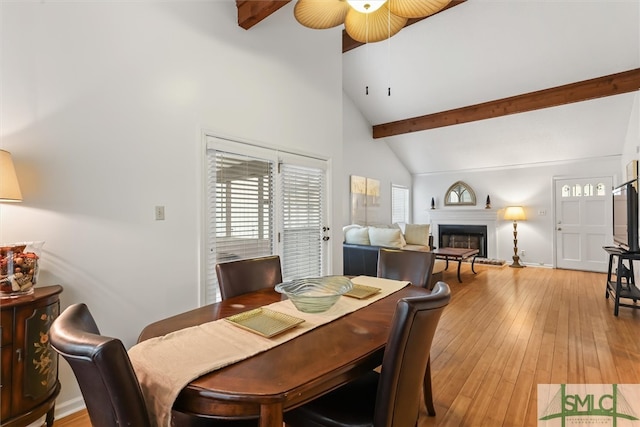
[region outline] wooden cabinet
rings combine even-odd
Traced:
[[[23,427],[37,420],[46,414],[47,426],[53,426],[55,400],[60,390],[60,384],[58,380],[58,355],[49,345],[49,327],[60,311],[59,295],[64,288],[57,286],[36,287],[33,294],[14,298],[7,298],[0,300],[0,335],[1,367],[0,376],[0,422],[2,427]]]

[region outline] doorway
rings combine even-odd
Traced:
[[[219,290],[215,269],[217,263],[275,254],[280,255],[283,279],[288,280],[304,277],[317,277],[327,274],[329,256],[327,212],[328,189],[327,184],[328,164],[327,160],[237,141],[233,141],[206,135],[205,218],[206,236],[204,252],[205,282],[202,291],[205,305],[220,300]]]
[[[602,247],[612,244],[612,177],[594,177],[590,178],[555,179],[555,224],[556,246],[556,268],[601,272],[607,272],[608,258]]]

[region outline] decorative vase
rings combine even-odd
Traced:
[[[432,196],[431,201],[431,208],[432,210],[435,209],[435,200]]]
[[[44,241],[38,241],[36,242],[26,242],[0,245],[0,297],[4,298],[32,294],[34,286],[37,282],[39,270],[39,261]]]
[[[490,209],[491,207],[491,202],[489,194],[488,196],[487,194],[486,203],[485,209]]]

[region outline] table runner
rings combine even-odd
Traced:
[[[152,424],[159,427],[169,427],[171,423],[171,408],[179,392],[193,380],[205,374],[245,359],[279,345],[309,331],[368,305],[405,287],[409,282],[362,276],[352,278],[354,284],[380,287],[382,291],[369,298],[361,300],[342,296],[331,309],[323,313],[314,314],[299,312],[288,299],[264,306],[267,308],[306,320],[293,329],[271,338],[266,338],[237,327],[222,319],[187,328],[159,337],[151,338],[133,346],[128,352],[134,369],[139,380]]]

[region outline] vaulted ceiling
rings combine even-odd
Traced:
[[[343,89],[372,127],[372,138],[383,138],[413,174],[472,167],[481,168],[502,165],[620,154],[633,107],[640,85],[640,7],[637,0],[578,2],[567,0],[551,2],[524,0],[454,1],[442,12],[422,20],[412,20],[405,29],[389,40],[360,47],[343,32]],[[239,26],[250,28],[281,8],[293,9],[288,0],[237,0]]]

